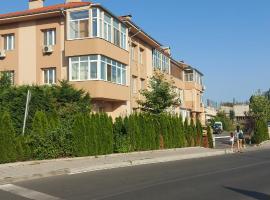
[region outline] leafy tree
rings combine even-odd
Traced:
[[[270,102],[270,89],[266,92],[265,91],[265,96]]]
[[[269,139],[269,137],[267,123],[265,120],[261,119],[257,119],[255,122],[255,125],[254,134],[252,138],[252,142],[258,144],[264,141]]]
[[[213,138],[211,130],[211,127],[209,126],[207,126],[207,132],[208,146],[209,148],[213,148],[214,147],[213,144]]]
[[[231,121],[234,121],[235,117],[235,113],[234,110],[230,110],[229,115]]]
[[[0,118],[0,159],[0,163],[11,162],[16,160],[16,154],[15,137],[15,133],[14,128],[12,123],[11,118],[8,112],[4,112],[2,116]]]
[[[234,127],[232,121],[228,118],[224,112],[218,112],[216,117],[211,121],[211,125],[213,126],[215,122],[219,121],[222,122],[223,126],[223,129],[227,131],[230,131],[234,129]]]
[[[11,78],[9,74],[5,72],[1,72],[0,75],[0,91],[11,86],[12,82],[11,83]]]
[[[270,102],[266,97],[261,95],[256,95],[258,96],[252,96],[250,99],[250,115],[255,119],[257,119],[270,120]]]
[[[160,114],[166,112],[167,109],[173,106],[175,106],[179,105],[179,100],[178,96],[175,91],[175,87],[173,86],[171,82],[167,81],[164,74],[163,73],[155,72],[154,76],[150,78],[150,85],[149,89],[147,89],[140,91],[140,92],[144,98],[144,100],[138,100],[138,104],[140,105],[141,110],[149,113],[156,114]]]

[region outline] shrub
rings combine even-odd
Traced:
[[[16,152],[15,133],[14,128],[12,123],[11,118],[8,112],[4,112],[2,116],[0,116],[0,159],[0,163],[3,163],[16,161],[17,152]]]
[[[210,126],[207,127],[207,132],[208,146],[209,148],[213,148],[214,147],[213,144],[213,138]]]
[[[252,142],[258,144],[264,141],[269,139],[268,129],[266,120],[261,119],[257,119],[256,121],[255,119],[255,127],[254,134],[252,138]]]

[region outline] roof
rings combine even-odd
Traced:
[[[43,8],[30,9],[22,11],[15,12],[4,14],[0,14],[0,19],[10,18],[15,17],[25,16],[30,15],[43,13],[56,11],[60,11],[64,9],[76,8],[77,7],[87,6],[91,4],[91,2],[69,2],[71,3],[58,4],[49,6],[41,7]]]

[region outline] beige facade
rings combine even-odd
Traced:
[[[137,100],[141,99],[140,90],[147,88],[147,84],[155,69],[163,71],[168,79],[172,80],[179,93],[181,104],[178,108],[173,108],[173,112],[181,114],[185,117],[203,119],[203,110],[202,97],[204,90],[202,82],[202,74],[197,70],[182,62],[175,61],[170,53],[170,49],[166,48],[146,33],[131,20],[130,16],[117,17],[101,6],[78,0],[69,0],[62,4],[43,7],[43,0],[29,0],[29,10],[25,11],[0,15],[0,71],[10,71],[15,84],[55,84],[62,79],[66,79],[77,88],[81,88],[90,93],[93,100],[93,107],[95,112],[106,112],[114,117],[127,115],[138,109]]]

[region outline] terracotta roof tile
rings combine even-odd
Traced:
[[[50,6],[48,6],[40,8],[33,9],[22,11],[15,12],[4,14],[0,14],[0,19],[15,17],[24,16],[29,15],[42,13],[55,11],[59,11],[62,9],[77,8],[75,7],[87,6],[91,4],[90,2],[73,2],[69,3],[63,4],[58,4]]]

